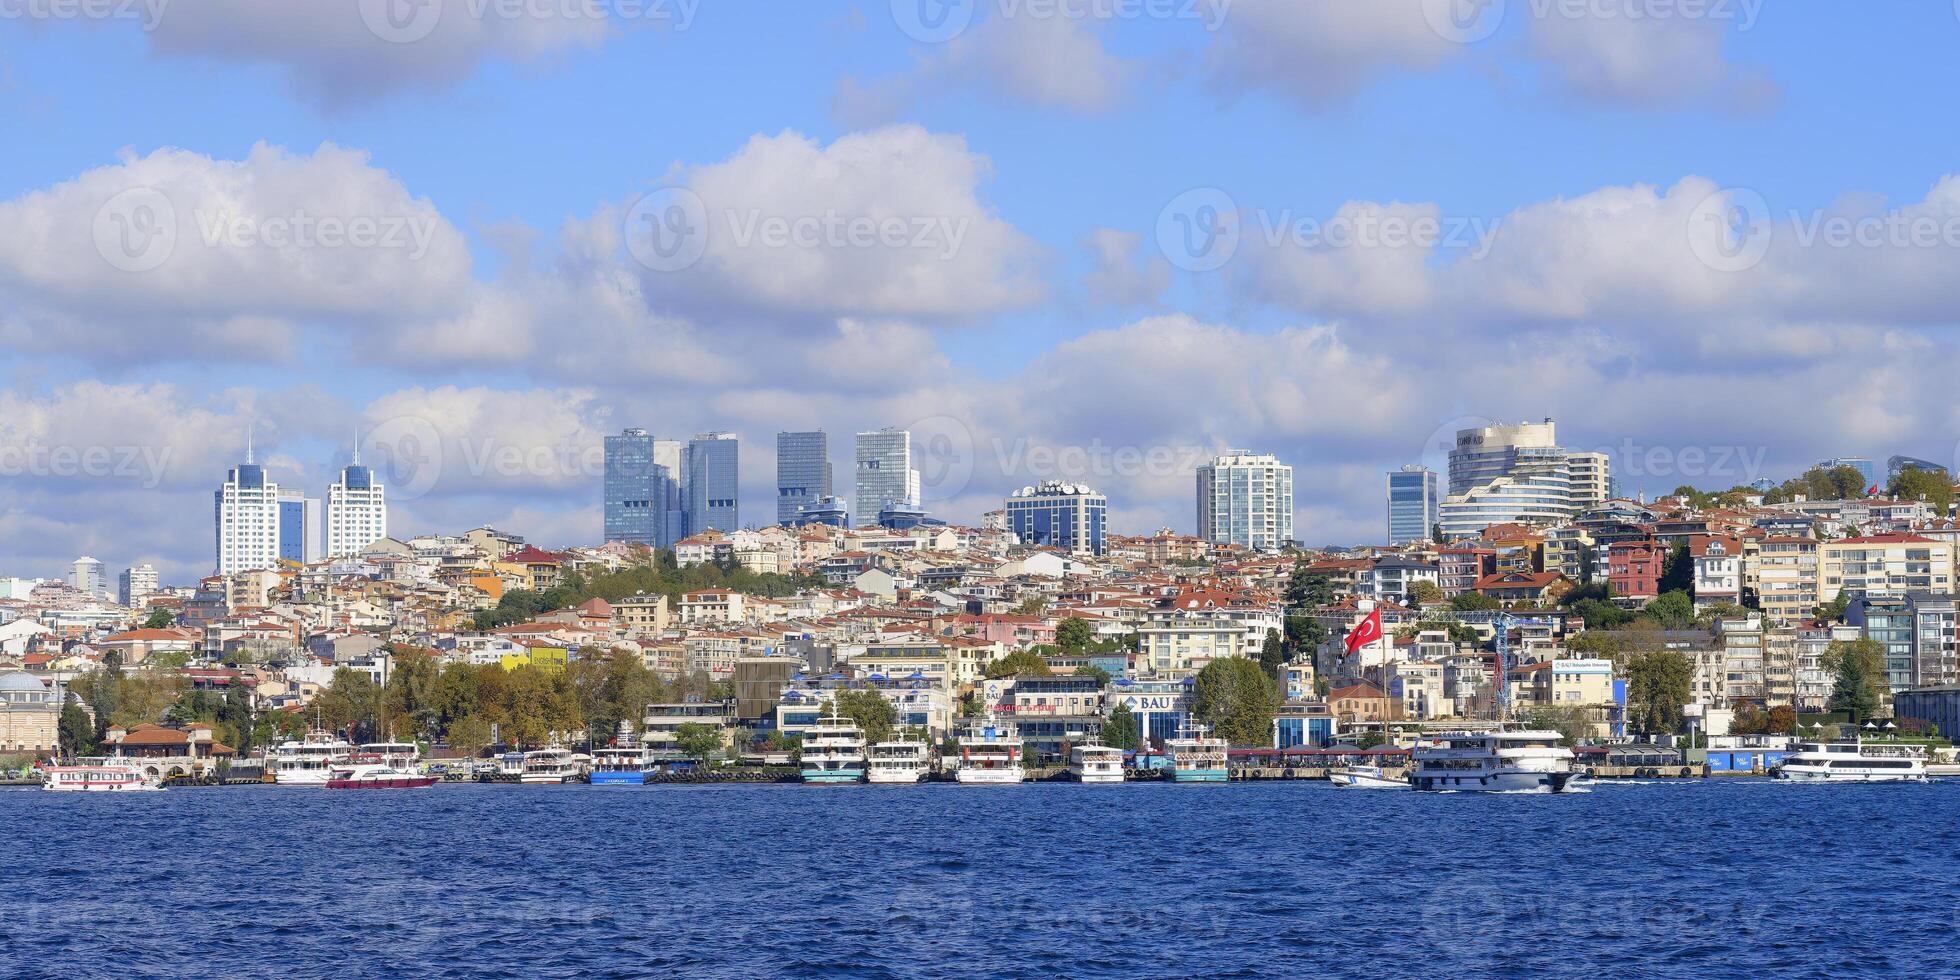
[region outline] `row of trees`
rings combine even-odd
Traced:
[[[567,572],[554,587],[543,591],[515,590],[504,593],[496,607],[476,613],[472,625],[479,631],[526,621],[539,614],[582,604],[595,597],[612,602],[635,594],[661,594],[676,604],[684,592],[724,588],[747,594],[778,597],[828,585],[820,576],[755,573],[733,562],[700,564],[679,568],[670,550],[647,550],[645,562],[620,570],[591,573]]]

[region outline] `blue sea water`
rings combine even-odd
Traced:
[[[7,863],[0,916],[0,974],[27,976],[869,976],[1505,976],[1954,976],[1960,973],[1960,782],[1913,786],[1804,786],[1743,780],[1603,785],[1583,796],[1499,796],[1340,791],[1323,784],[1166,785],[545,787],[445,785],[414,792],[348,793],[262,786],[102,796],[0,791]]]

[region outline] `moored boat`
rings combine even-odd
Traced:
[[[344,739],[327,731],[313,730],[301,740],[283,742],[267,750],[265,757],[265,773],[275,784],[319,787],[325,785],[334,765],[343,761],[354,752],[354,747]]]
[[[906,738],[872,744],[867,751],[867,781],[874,784],[907,784],[920,782],[926,775],[930,765],[930,748],[925,742]]]
[[[865,740],[856,723],[849,719],[831,714],[819,719],[805,731],[801,751],[801,776],[805,783],[826,784],[863,782],[866,769]]]
[[[1102,744],[1096,740],[1071,746],[1068,772],[1078,782],[1092,784],[1122,783],[1124,779],[1123,763],[1125,754],[1122,749]]]
[[[1195,723],[1188,723],[1179,730],[1176,737],[1164,740],[1169,759],[1171,780],[1178,783],[1203,783],[1224,782],[1228,779],[1227,760],[1229,745],[1227,741],[1213,736],[1209,728]]]
[[[649,777],[648,752],[633,735],[630,721],[620,720],[617,732],[611,744],[594,750],[588,780],[592,785],[645,785]]]
[[[383,754],[357,753],[332,768],[325,785],[329,789],[403,789],[424,788],[432,785],[438,780],[433,776],[416,773],[390,764]]]
[[[519,782],[526,784],[560,784],[572,781],[578,774],[574,753],[562,748],[549,748],[524,752]]]
[[[990,718],[983,723],[975,723],[959,738],[960,754],[955,779],[962,784],[1018,784],[1024,780],[1025,774],[1022,764],[1023,742],[1012,726],[998,723]]]
[[[1421,791],[1504,792],[1556,793],[1566,791],[1574,775],[1574,753],[1562,744],[1563,736],[1555,731],[1529,730],[1447,734],[1436,737],[1432,744],[1417,747],[1412,755],[1411,787]]]
[[[1786,757],[1772,772],[1776,779],[1804,782],[1924,782],[1928,780],[1924,747],[1857,740],[1852,742],[1806,742],[1798,744],[1798,751]]]
[[[98,761],[76,760],[76,764],[50,767],[42,770],[43,776],[42,788],[47,791],[70,792],[112,792],[157,791],[164,788],[135,766],[102,760]]]

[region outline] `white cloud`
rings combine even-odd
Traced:
[[[1109,53],[1102,41],[1103,24],[1091,17],[1040,15],[1028,9],[1011,10],[1005,6],[955,38],[918,59],[910,71],[863,81],[852,75],[840,79],[833,100],[833,113],[851,125],[886,122],[899,117],[912,105],[948,91],[973,92],[1023,105],[1083,112],[1101,111],[1117,106],[1145,72],[1144,64]]]
[[[1345,101],[1380,76],[1392,72],[1425,72],[1434,70],[1462,52],[1463,47],[1447,39],[1424,17],[1423,0],[1331,0],[1301,3],[1296,0],[1235,0],[1207,56],[1210,71],[1216,81],[1230,90],[1268,90],[1315,110]]]
[[[1529,52],[1547,71],[1555,87],[1589,102],[1643,108],[1697,105],[1707,108],[1746,110],[1758,109],[1777,96],[1777,86],[1764,74],[1735,66],[1724,59],[1722,50],[1730,25],[1724,18],[1563,16],[1553,13],[1530,19]]]
[[[1083,284],[1092,299],[1100,303],[1121,307],[1155,304],[1170,284],[1170,264],[1161,256],[1145,249],[1142,235],[1103,227],[1083,236],[1081,247],[1092,256],[1093,267],[1083,278]]]

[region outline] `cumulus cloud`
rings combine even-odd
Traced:
[[[1206,56],[1214,81],[1230,90],[1259,90],[1272,92],[1315,110],[1344,101],[1385,73],[1433,71],[1464,50],[1440,32],[1425,15],[1424,0],[1366,0],[1299,3],[1294,0],[1236,0]]]
[[[1080,247],[1090,255],[1093,265],[1081,282],[1095,302],[1116,306],[1134,306],[1154,304],[1170,284],[1170,266],[1164,257],[1145,250],[1141,234],[1102,227],[1083,237]]]
[[[525,4],[475,0],[282,0],[276,4],[251,0],[202,0],[172,5],[147,34],[157,55],[273,65],[284,72],[298,95],[331,110],[362,104],[408,88],[441,89],[463,80],[490,58],[529,62],[600,45],[614,27],[606,15],[608,4]],[[678,17],[690,16],[695,4],[675,2],[655,6],[669,15],[663,23],[657,14],[649,23],[679,25]]]
[[[1685,105],[1745,111],[1762,108],[1777,97],[1778,87],[1766,74],[1726,62],[1722,50],[1731,25],[1726,19],[1676,17],[1563,16],[1553,12],[1530,19],[1528,52],[1543,66],[1555,88],[1589,102],[1638,108],[1660,108]],[[1739,3],[1727,9],[1742,11],[1749,8]]]
[[[1024,105],[1082,112],[1102,111],[1118,105],[1147,69],[1141,62],[1116,56],[1107,50],[1101,37],[1103,25],[1094,17],[1057,15],[1004,7],[953,39],[917,59],[909,72],[869,79],[846,76],[839,81],[833,100],[833,113],[852,126],[891,121],[921,101],[946,91],[974,92]]]

